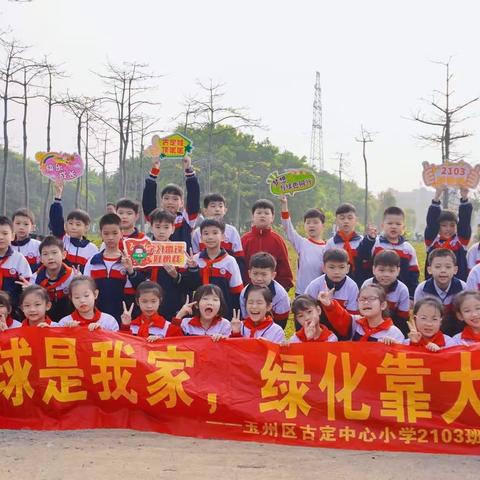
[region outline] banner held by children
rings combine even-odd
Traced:
[[[186,263],[186,242],[175,242],[169,241],[165,242],[153,241],[148,238],[138,239],[124,239],[124,251],[132,260],[134,268],[144,268],[154,266],[162,266],[167,264],[178,267],[183,267]]]
[[[332,343],[305,343],[281,347],[272,343],[253,339],[232,339],[214,342],[209,337],[177,337],[152,343],[131,335],[98,330],[25,327],[6,331],[0,337],[0,423],[4,429],[51,429],[128,428],[196,437],[241,440],[320,447],[478,455],[480,444],[480,346],[451,348],[435,354],[422,350],[415,351],[403,346],[390,347],[374,342]]]
[[[162,138],[157,135],[153,135],[151,145],[146,150],[146,155],[153,159],[181,159],[187,155],[189,155],[193,149],[193,142],[185,136],[179,133],[175,133]]]
[[[480,181],[480,165],[472,166],[466,162],[461,161],[459,162],[449,162],[439,165],[431,164],[428,162],[423,162],[423,168],[422,177],[425,185],[436,188],[444,186],[474,189],[477,187]]]
[[[271,194],[278,196],[289,195],[293,196],[295,193],[309,190],[315,187],[316,181],[315,175],[312,170],[304,169],[290,169],[279,174],[277,171],[271,173],[265,182],[269,185]]]
[[[60,152],[36,152],[35,158],[39,164],[41,174],[55,182],[60,180],[67,181],[72,181],[82,176],[84,172],[84,164],[82,158],[76,153],[71,154]]]

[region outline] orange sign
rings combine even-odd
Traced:
[[[431,164],[427,162],[423,162],[423,180],[426,186],[430,186],[436,188],[443,186],[463,187],[470,188],[476,188],[480,181],[480,165],[476,165],[473,167],[469,164],[463,161],[458,162],[450,162],[439,165]]]
[[[162,266],[167,264],[178,267],[183,267],[186,263],[186,242],[174,242],[170,241],[164,242],[153,241],[148,238],[138,239],[124,239],[124,250],[131,259],[135,268],[144,268],[154,266]]]
[[[283,347],[266,341],[251,339],[226,339],[214,343],[210,337],[176,337],[151,343],[128,334],[84,329],[22,327],[0,333],[0,424],[2,428],[51,430],[60,429],[127,428],[188,436],[276,443],[306,446],[371,450],[385,450],[478,455],[480,448],[480,345],[450,348],[437,353],[401,346],[388,347],[383,344],[371,342],[305,343]]]
[[[165,158],[180,159],[189,154],[193,149],[193,144],[191,140],[185,136],[179,133],[177,133],[161,138],[157,135],[153,135],[151,145],[146,150],[146,155],[152,158],[158,158],[162,159]]]

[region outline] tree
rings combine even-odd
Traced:
[[[368,222],[368,198],[369,194],[368,189],[368,167],[366,153],[366,144],[374,141],[372,137],[373,133],[370,132],[364,129],[362,124],[361,129],[361,138],[356,138],[355,140],[360,143],[362,143],[362,153],[364,164],[365,179],[364,202],[364,227],[367,228]]]
[[[131,141],[132,127],[135,115],[146,105],[154,106],[159,104],[149,100],[144,96],[152,90],[152,86],[148,82],[159,77],[147,70],[149,65],[135,62],[131,63],[124,62],[121,66],[116,66],[110,63],[106,66],[106,73],[96,73],[103,81],[107,89],[101,100],[106,104],[112,106],[115,112],[115,116],[109,119],[104,116],[97,117],[117,133],[118,137],[119,173],[119,196],[126,196],[127,186],[127,172],[126,163],[129,145]]]
[[[476,97],[456,106],[451,106],[451,98],[454,92],[451,89],[451,82],[453,75],[450,71],[451,58],[446,62],[433,62],[442,65],[445,69],[445,91],[440,91],[436,90],[433,92],[443,98],[443,102],[440,102],[436,96],[432,94],[432,99],[427,102],[435,109],[436,115],[428,117],[420,112],[413,116],[413,120],[422,124],[438,128],[440,133],[421,135],[418,138],[428,144],[441,147],[441,153],[442,163],[459,160],[463,158],[461,154],[452,150],[457,141],[471,136],[472,132],[462,131],[457,132],[453,131],[456,126],[466,120],[467,117],[459,117],[459,114],[468,106],[478,101],[480,97]],[[446,189],[443,199],[443,204],[444,208],[448,208],[448,199],[449,193]]]
[[[208,146],[206,158],[206,168],[205,191],[212,192],[212,165],[214,162],[213,154],[214,146],[213,139],[216,127],[227,124],[238,130],[245,128],[259,128],[260,124],[258,119],[253,119],[246,115],[245,109],[223,106],[222,101],[225,94],[222,90],[224,84],[214,84],[211,79],[208,84],[197,81],[197,85],[200,89],[200,98],[194,96],[189,98],[185,103],[187,110],[185,116],[184,132],[188,123],[189,116],[193,115],[194,119],[189,125],[207,129],[208,134]]]
[[[0,81],[4,84],[0,92],[0,99],[3,103],[4,114],[3,119],[3,134],[4,138],[3,145],[3,162],[2,191],[0,197],[0,210],[4,216],[6,213],[6,196],[8,176],[9,158],[9,148],[8,125],[12,120],[9,116],[9,102],[13,100],[15,96],[11,91],[12,84],[17,75],[24,67],[24,60],[23,56],[28,47],[21,44],[15,39],[7,40],[0,37],[0,44],[4,51],[5,57],[0,68]]]

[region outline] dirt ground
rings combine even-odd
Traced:
[[[282,446],[228,441],[204,440],[123,430],[97,430],[53,432],[14,431],[0,430],[0,480],[78,480],[91,480],[120,479],[137,480],[164,479],[227,480],[309,479],[386,480],[447,479],[478,480],[480,473],[480,457],[372,452],[366,452]]]

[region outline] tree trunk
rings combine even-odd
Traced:
[[[26,208],[29,208],[29,186],[28,182],[27,161],[27,123],[28,101],[27,83],[26,72],[26,68],[24,71],[24,81],[23,85],[24,95],[22,127],[23,129],[23,150],[22,154],[23,166],[24,193],[24,204]]]
[[[88,212],[89,187],[89,177],[88,179],[89,171],[89,163],[88,159],[89,151],[89,118],[87,114],[86,125],[85,150],[85,210]]]
[[[365,177],[365,198],[364,202],[365,202],[364,224],[365,229],[367,229],[368,223],[368,171],[366,153],[366,143],[364,139],[363,144],[363,157],[364,161]]]
[[[82,120],[82,115],[80,115],[78,119],[77,126],[77,147],[78,153],[81,157],[81,142]],[[79,208],[80,200],[81,181],[81,177],[80,176],[77,180],[76,185],[75,204],[75,208]]]
[[[6,215],[6,189],[8,177],[8,150],[9,146],[8,135],[8,96],[10,68],[11,62],[11,57],[9,57],[5,78],[4,99],[3,97],[4,103],[3,134],[4,138],[3,153],[4,166],[3,167],[2,190],[0,206],[0,209],[3,215]]]
[[[49,68],[48,72],[49,82],[48,92],[49,90],[47,115],[46,138],[47,143],[46,148],[47,152],[49,152],[51,148],[51,121],[53,101],[52,96],[52,73]],[[46,235],[48,232],[48,206],[50,195],[51,187],[51,183],[50,179],[47,179],[46,189],[43,204],[42,232]]]

